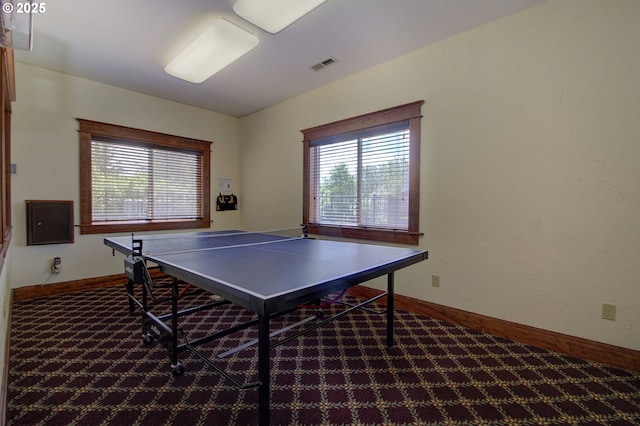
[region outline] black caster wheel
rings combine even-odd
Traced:
[[[172,375],[175,377],[181,376],[184,372],[185,370],[182,364],[177,365],[179,366],[172,366]]]

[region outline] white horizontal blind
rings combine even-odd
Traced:
[[[196,219],[202,217],[202,158],[200,154],[108,141],[92,140],[91,146],[92,176],[92,222],[139,222]]]
[[[359,211],[357,189],[358,175],[358,140],[353,140],[327,145],[323,145],[315,148],[316,152],[314,156],[317,160],[316,165],[318,176],[318,184],[316,200],[317,205],[315,210],[319,216],[313,219],[315,223],[342,225],[358,225]]]
[[[329,142],[318,142],[311,147],[310,181],[316,183],[313,189],[315,206],[310,210],[312,223],[407,230],[409,217],[409,163],[410,133],[407,125],[399,129],[363,132],[359,135],[349,135],[349,140],[341,141],[335,137]]]
[[[409,154],[409,129],[400,132],[379,135],[362,140],[362,162],[360,191],[362,195],[361,206],[361,225],[368,226],[408,230]]]

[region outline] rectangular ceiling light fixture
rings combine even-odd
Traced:
[[[237,0],[234,4],[233,9],[239,16],[270,33],[275,34],[288,26],[326,1],[327,0]]]
[[[175,77],[197,84],[201,83],[250,51],[259,43],[258,37],[225,19],[221,18],[214,22],[208,27],[164,68],[167,73]]]

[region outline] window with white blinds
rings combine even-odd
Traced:
[[[315,206],[311,210],[314,214],[309,218],[314,223],[408,230],[409,211],[408,195],[409,189],[409,134],[408,123],[403,123],[400,130],[392,131],[381,131],[372,135],[370,131],[359,137],[343,141],[326,144],[319,141],[311,146],[311,155],[315,160],[310,171],[315,177],[314,200]]]
[[[197,219],[202,217],[202,158],[199,154],[97,140],[92,140],[91,145],[92,169],[92,222],[173,220],[184,219]]]
[[[142,231],[201,228],[210,228],[210,142],[81,119],[77,119],[79,123],[80,149],[80,199],[81,233],[135,232]]]
[[[418,244],[419,230],[420,137],[421,106],[424,101],[419,101],[303,130],[304,140],[303,169],[304,173],[303,210],[303,221],[310,233],[340,237],[357,238],[399,243]]]

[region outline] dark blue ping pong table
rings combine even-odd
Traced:
[[[157,339],[168,351],[174,376],[182,374],[184,369],[178,358],[178,352],[189,350],[239,387],[259,387],[259,425],[268,425],[270,421],[270,349],[301,335],[353,310],[386,296],[387,345],[393,346],[394,272],[429,258],[426,251],[399,247],[310,239],[302,229],[295,237],[268,232],[255,233],[232,230],[114,237],[103,239],[106,245],[125,255],[125,270],[131,310],[136,303],[142,310],[144,339]],[[258,381],[248,385],[239,384],[229,375],[199,353],[195,346],[229,334],[235,330],[223,330],[193,342],[178,343],[178,320],[189,312],[178,311],[178,279],[220,297],[220,301],[196,309],[206,309],[221,303],[234,303],[257,314],[257,320],[246,325],[258,327]],[[366,301],[359,303],[331,318],[326,318],[287,339],[273,342],[270,330],[270,320],[305,304],[387,274],[387,291]],[[157,265],[162,272],[174,278],[171,296],[171,314],[161,317],[155,316],[149,309],[147,297],[153,283],[146,266],[148,262]],[[142,283],[142,301],[135,298],[132,291],[135,283]]]

